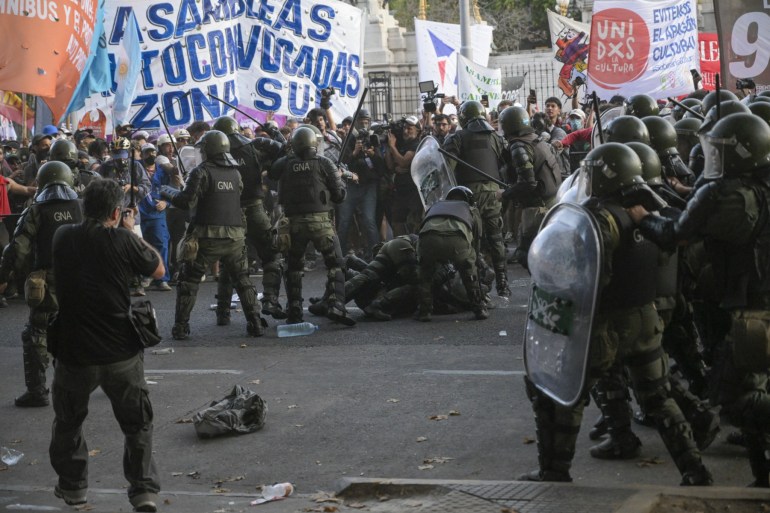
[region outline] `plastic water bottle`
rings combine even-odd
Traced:
[[[277,333],[279,338],[309,335],[320,329],[320,327],[309,322],[301,322],[303,323],[289,324],[285,324],[277,326]]]
[[[293,484],[286,482],[288,483],[280,483],[272,485],[262,487],[262,495],[264,499],[271,500],[281,499],[289,496],[293,493],[294,489]]]

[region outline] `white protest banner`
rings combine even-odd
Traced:
[[[724,87],[734,87],[738,79],[753,79],[759,92],[770,89],[770,0],[759,2],[755,0],[733,0],[729,2],[714,2],[721,55],[722,83]]]
[[[559,73],[558,86],[568,98],[574,95],[575,87],[585,83],[589,49],[589,42],[590,26],[549,10],[547,12],[552,44],[555,51],[554,60],[560,63],[561,67]]]
[[[133,9],[140,28],[142,69],[129,117],[132,124],[148,130],[160,129],[160,120],[152,119],[158,108],[163,109],[170,127],[186,126],[197,120],[211,120],[223,115],[233,115],[233,110],[208,95],[213,95],[235,105],[248,113],[272,111],[281,115],[302,116],[320,102],[320,89],[335,87],[336,95],[332,97],[334,115],[340,119],[354,111],[363,88],[363,67],[362,11],[346,2],[330,0],[173,0],[165,2],[146,0],[107,0],[105,25],[108,47],[114,67],[114,56],[126,30],[128,17]],[[93,108],[109,109],[111,97],[91,98],[82,114]]]
[[[500,68],[492,69],[477,64],[458,53],[458,98],[462,101],[470,100],[481,101],[483,95],[487,95],[489,103],[488,108],[495,109],[502,98],[502,73]]]
[[[696,1],[692,0],[597,0],[594,4],[588,65],[588,92],[595,91],[600,98],[607,99],[615,95],[630,96],[643,93],[648,94],[657,99],[687,94],[693,91],[693,80],[690,69],[700,69]]]
[[[415,35],[416,39],[419,82],[432,81],[438,88],[438,92],[450,96],[457,95],[457,78],[458,74],[457,65],[458,60],[455,54],[460,55],[461,39],[460,25],[435,22],[415,19]],[[488,25],[480,24],[471,25],[471,45],[473,56],[472,61],[483,66],[487,65],[492,42],[493,27]]]

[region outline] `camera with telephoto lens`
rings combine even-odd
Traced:
[[[755,80],[748,78],[750,79],[737,79],[736,84],[736,88],[739,89],[756,89],[756,85],[754,81]]]
[[[423,108],[425,112],[432,113],[436,112],[437,108],[436,99],[440,99],[446,96],[442,93],[437,93],[438,88],[433,81],[424,81],[419,83],[420,92],[423,97]]]
[[[325,110],[331,108],[332,104],[330,98],[337,93],[334,87],[330,86],[331,87],[324,88],[319,91],[321,96],[320,107]]]

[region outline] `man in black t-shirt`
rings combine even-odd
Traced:
[[[420,127],[418,119],[412,115],[404,119],[401,139],[391,132],[388,135],[388,144],[384,159],[389,170],[394,173],[393,193],[389,211],[386,206],[386,212],[393,231],[393,236],[406,235],[416,232],[423,215],[424,211],[418,190],[411,177],[411,163],[419,145]]]
[[[130,319],[129,280],[138,274],[160,279],[166,272],[158,252],[132,232],[134,220],[132,211],[124,211],[122,205],[124,194],[119,184],[112,180],[92,181],[83,194],[85,221],[57,229],[53,242],[54,275],[60,308],[56,323],[49,331],[50,349],[56,360],[52,392],[54,413],[53,433],[49,451],[52,466],[60,477],[53,493],[70,505],[86,503],[88,455],[81,425],[87,416],[90,393],[100,385],[110,400],[117,420],[125,436],[124,455],[124,474],[129,482],[128,495],[135,511],[156,511],[159,481],[152,453],[153,414],[144,375],[142,346]]]

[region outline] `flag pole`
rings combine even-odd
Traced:
[[[459,0],[461,35],[461,55],[469,60],[473,60],[471,44],[471,33],[470,29],[471,21],[470,0]]]

